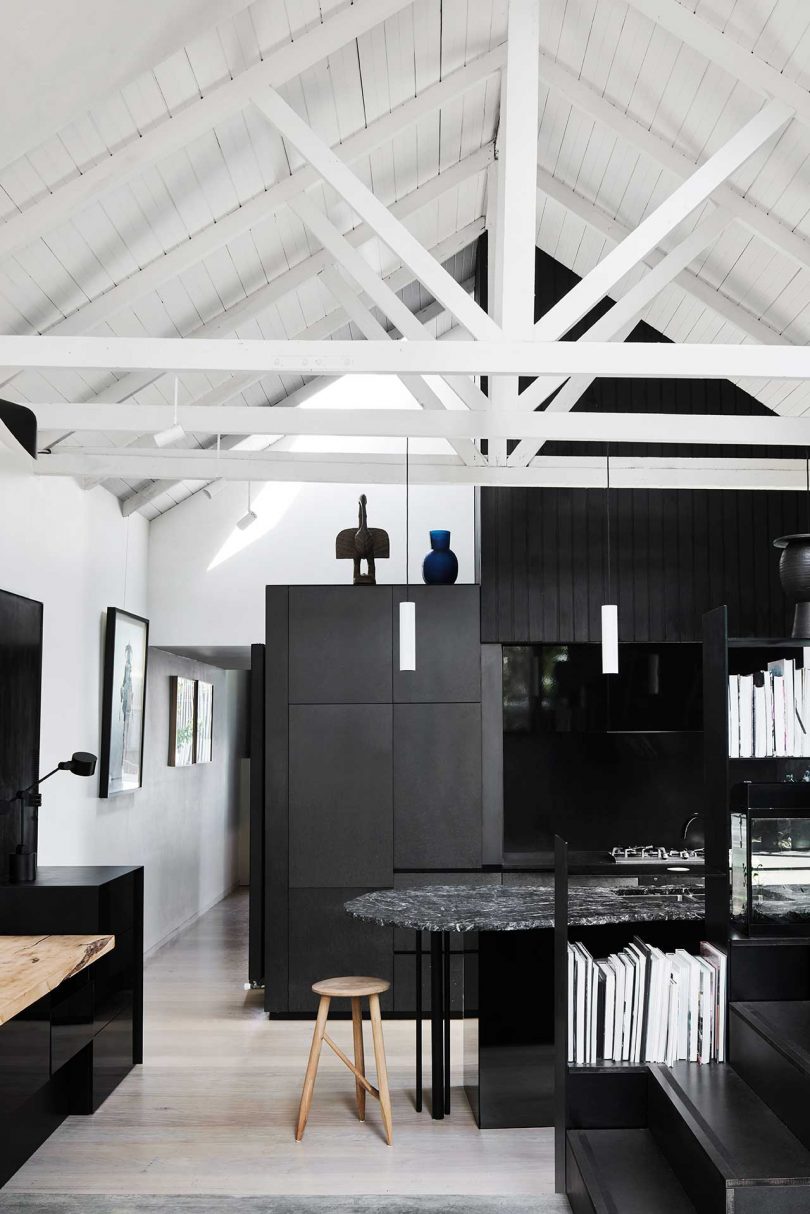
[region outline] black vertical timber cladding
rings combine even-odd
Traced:
[[[789,635],[793,614],[778,581],[778,552],[771,547],[774,537],[801,531],[806,507],[804,492],[707,490],[611,490],[612,586],[610,600],[618,604],[621,641],[683,642],[701,640],[701,616],[719,603],[727,603],[732,635]],[[607,601],[604,536],[604,492],[584,489],[529,489],[489,488],[482,491],[482,643],[522,643],[599,641],[600,637],[600,604]],[[512,560],[517,537],[530,554],[518,571]]]
[[[249,804],[250,844],[249,926],[249,980],[255,985],[262,985],[264,978],[265,944],[264,940],[265,918],[265,881],[264,874],[265,850],[265,645],[254,643],[251,647],[250,691],[250,781]]]
[[[265,720],[265,794],[266,800],[265,839],[265,1010],[276,1014],[288,1012],[289,934],[289,732],[288,711],[289,689],[289,587],[269,586],[266,593]]]

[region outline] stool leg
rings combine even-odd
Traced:
[[[351,1000],[355,1065],[361,1074],[365,1075],[362,1011],[361,999],[354,996]],[[358,1116],[361,1121],[365,1121],[366,1092],[360,1083],[356,1081],[356,1097]]]
[[[331,1000],[329,996],[321,996],[312,1041],[300,1104],[296,1133],[296,1142],[302,1139],[310,1111],[321,1049]]]
[[[392,1117],[383,1036],[379,999],[379,995],[369,995],[370,1017],[371,1021],[380,1104],[385,1132],[388,1145],[392,1145]]]

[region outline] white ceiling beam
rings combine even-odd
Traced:
[[[810,379],[810,347],[779,345],[769,347],[719,343],[650,343],[469,341],[377,342],[328,341],[94,337],[58,338],[0,335],[0,365],[22,365],[38,369],[100,370],[130,368],[169,372],[200,371],[323,374],[481,374],[558,375],[587,374],[599,377],[659,378]]]
[[[763,344],[778,344],[786,340],[774,329],[690,271],[684,271],[673,280],[686,292],[751,338]],[[542,169],[538,169],[538,190],[552,199],[614,243],[624,239],[630,229]],[[646,255],[643,262],[649,267],[656,266],[665,255],[660,249]]]
[[[663,288],[683,271],[698,254],[720,234],[729,218],[724,211],[716,210],[687,236],[634,286],[622,292],[618,301],[580,337],[580,341],[614,340],[623,341],[632,331],[641,313]],[[518,399],[521,408],[536,409],[549,397],[549,384],[553,385],[552,391],[560,389],[546,405],[546,409],[555,412],[567,412],[573,409],[593,382],[593,376],[575,376],[565,381],[560,379],[552,380],[542,377],[527,387]],[[528,463],[539,449],[536,443],[522,439],[509,458],[511,464]]]
[[[675,0],[628,0],[633,7],[750,88],[757,90],[765,96],[777,98],[795,110],[798,119],[810,129],[810,97],[804,87],[731,39],[718,29]]]
[[[227,431],[232,435],[351,436],[431,438],[503,438],[520,436],[550,441],[711,445],[810,446],[810,417],[702,415],[689,414],[581,412],[564,414],[551,412],[438,410],[406,409],[303,409],[287,403],[269,407],[248,406],[180,407],[177,416],[187,433],[215,435]],[[31,406],[42,428],[65,423],[72,431],[125,432],[136,430],[157,432],[173,424],[172,406],[115,405],[111,406],[52,403]],[[319,381],[312,381],[296,400],[296,406],[317,394]],[[174,448],[171,453],[184,457],[184,449]]]
[[[254,96],[254,102],[263,114],[340,195],[344,200],[407,265],[435,298],[439,299],[458,320],[474,337],[494,339],[500,331],[494,323],[395,216],[355,175],[311,129],[274,89],[266,89]]]
[[[642,125],[554,60],[540,54],[540,74],[545,84],[562,95],[580,112],[586,114],[601,126],[606,127],[646,156],[681,179],[688,177],[695,171],[696,163],[659,136]],[[810,268],[810,242],[776,218],[745,198],[731,185],[727,183],[719,186],[714,194],[714,200],[754,233],[766,241],[772,248],[791,257],[800,264]]]
[[[372,268],[362,256],[338,231],[328,218],[308,196],[302,196],[293,205],[293,209],[321,244],[326,252],[345,268],[361,288],[397,328],[401,335],[408,340],[430,340],[430,336],[397,294]],[[448,382],[468,408],[487,408],[487,399],[476,385],[463,377],[456,377]]]
[[[169,479],[179,476],[183,480],[280,481],[328,483],[374,483],[403,485],[404,455],[374,455],[366,453],[332,454],[276,451],[272,448],[259,453],[231,452],[217,460],[210,452],[187,453],[183,458],[165,452],[96,454],[73,449],[39,457],[34,470],[41,476],[84,476]],[[611,459],[611,485],[616,488],[747,489],[805,491],[806,465],[804,459],[686,459],[671,457],[616,458]],[[457,456],[420,455],[410,456],[410,482],[415,485],[434,484],[572,487],[604,489],[604,459],[600,457],[537,457],[529,467],[465,466]]]
[[[105,192],[126,182],[157,161],[179,150],[232,114],[246,107],[255,93],[268,86],[280,87],[410,4],[413,0],[354,0],[353,4],[344,8],[295,40],[274,50],[258,63],[210,90],[203,98],[192,102],[136,139],[99,161],[0,225],[0,259],[26,245]]]
[[[508,0],[508,31],[506,71],[502,78],[498,147],[495,240],[495,277],[491,313],[507,335],[516,339],[529,338],[534,322],[536,199],[539,87],[538,71],[540,7],[536,0]],[[513,408],[518,398],[518,377],[499,377],[488,384],[491,407]],[[506,447],[503,441],[490,443],[488,454],[492,463],[506,462]]]
[[[366,339],[388,341],[392,337],[353,292],[337,268],[333,267],[321,276],[339,304],[343,307],[349,317],[360,329]],[[402,375],[401,381],[423,410],[445,411],[446,405],[422,376]],[[451,446],[467,465],[484,462],[484,458],[470,439],[463,438],[451,442]],[[415,319],[407,308],[409,318]],[[382,280],[374,276],[378,283],[382,284]],[[401,304],[398,296],[393,297]]]
[[[533,329],[538,340],[556,340],[571,328],[676,227],[706,201],[716,188],[782,127],[793,114],[782,102],[772,101],[767,104],[665,200],[536,323]]]
[[[90,332],[168,281],[185,272],[238,236],[266,221],[294,198],[318,182],[319,175],[308,164],[195,234],[60,321],[41,331],[52,335],[72,335]],[[505,47],[499,46],[458,69],[335,146],[335,153],[348,164],[368,155],[425,116],[460,96],[500,69],[505,59]],[[15,376],[6,373],[0,379],[0,387]],[[372,234],[364,224],[365,240]]]
[[[286,295],[319,274],[332,260],[324,249],[301,261],[220,314],[189,332],[186,337],[195,339],[228,335],[235,332],[239,326],[254,321]],[[404,221],[447,191],[456,187],[485,169],[494,156],[493,144],[488,144],[410,192],[393,204],[391,210],[400,221]],[[104,401],[123,401],[138,393],[160,378],[160,374],[143,373],[125,376],[92,398]],[[374,233],[367,224],[362,223],[345,234],[351,247],[356,247],[373,238]],[[413,281],[413,275],[408,273],[407,282]]]

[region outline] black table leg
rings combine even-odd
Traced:
[[[451,1062],[450,1039],[451,1020],[450,1015],[450,936],[448,932],[443,932],[443,945],[444,1005],[443,1009],[444,1019],[444,1109],[446,1114],[450,1113]]]
[[[417,930],[415,951],[416,961],[416,984],[415,988],[416,1026],[416,1111],[421,1112],[423,1105],[423,1077],[422,1054],[422,932]]]
[[[442,932],[432,931],[431,936],[431,1027],[432,1082],[431,1095],[432,1115],[433,1119],[444,1119],[444,1044],[443,1033],[444,1007],[443,936]]]

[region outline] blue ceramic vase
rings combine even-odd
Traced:
[[[423,579],[426,584],[433,585],[450,585],[456,582],[458,574],[458,561],[456,555],[450,548],[450,532],[446,530],[430,530],[431,550],[423,560]]]

